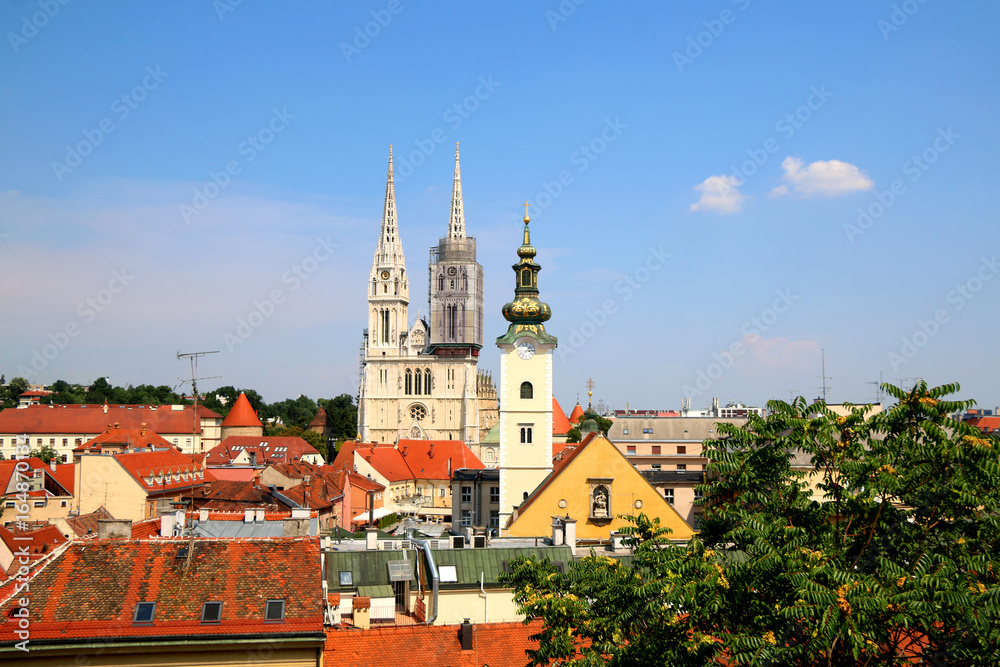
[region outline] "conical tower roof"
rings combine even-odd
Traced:
[[[580,418],[584,416],[584,411],[578,401],[569,417],[569,421],[574,425],[578,425]]]
[[[553,396],[552,403],[552,427],[553,435],[566,435],[572,427],[557,399]]]
[[[245,394],[241,392],[230,411],[222,423],[222,427],[257,427],[262,428],[262,424],[247,398]]]

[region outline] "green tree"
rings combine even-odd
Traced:
[[[57,451],[51,445],[44,445],[39,449],[30,451],[29,456],[38,458],[48,464],[53,458],[58,458],[59,456]]]
[[[909,392],[883,385],[898,403],[885,413],[868,416],[866,406],[840,417],[822,404],[770,402],[767,419],[752,415],[745,425],[718,424],[719,439],[706,441],[710,481],[702,487],[708,499],[703,530],[685,546],[668,545],[657,523],[639,515],[630,531],[636,555],[631,569],[604,557],[588,556],[564,575],[538,562],[518,561],[508,578],[526,617],[545,619],[541,648],[532,656],[532,665],[563,659],[593,665],[607,657],[612,664],[705,664],[724,656],[732,664],[825,665],[900,664],[917,655],[927,664],[1000,665],[1000,440],[949,417],[974,403],[945,399],[958,389],[957,384],[930,389],[921,382]],[[791,463],[808,460],[805,471]]]
[[[348,394],[342,394],[327,401],[320,401],[327,414],[331,437],[337,440],[354,439],[357,434],[357,407],[354,402],[354,397]]]
[[[10,382],[8,386],[9,394],[8,403],[15,405],[18,403],[20,395],[29,390],[29,382],[24,377],[15,377]]]
[[[291,427],[265,427],[264,431],[264,435],[270,437],[299,437],[306,441],[318,451],[325,460],[327,460],[327,446],[322,435],[299,426]]]

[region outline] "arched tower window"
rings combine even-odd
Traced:
[[[425,369],[424,380],[425,381],[424,392],[425,395],[431,395],[431,372],[429,368]]]
[[[531,273],[530,269],[523,269],[521,272],[521,286],[526,287],[531,287]]]
[[[533,387],[530,382],[524,381],[520,386],[520,399],[533,399]]]
[[[438,278],[438,290],[443,292],[444,288],[444,277],[445,276],[441,275]]]
[[[412,395],[412,386],[413,380],[412,373],[410,369],[406,369],[405,374],[405,395]]]
[[[532,427],[528,426],[520,426],[520,440],[521,444],[532,444]]]
[[[422,373],[420,369],[415,370],[415,394],[421,394],[422,384]]]

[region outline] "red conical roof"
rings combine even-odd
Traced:
[[[584,415],[584,411],[578,401],[569,417],[569,421],[574,425],[578,425],[579,421]]]
[[[262,427],[262,424],[244,393],[241,392],[230,411],[222,423],[222,427]]]
[[[553,418],[553,435],[566,435],[572,427],[563,410],[554,396],[552,400]]]

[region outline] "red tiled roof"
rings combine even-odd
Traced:
[[[270,495],[267,490],[252,481],[216,480],[200,488],[196,496],[197,501],[207,500],[212,501],[226,501],[239,504],[248,507],[252,505],[274,505],[274,500]],[[217,505],[212,506],[218,509],[225,509]]]
[[[554,435],[565,435],[572,427],[572,425],[555,397],[552,398],[553,424],[552,431]]]
[[[55,525],[45,525],[40,527],[32,525],[28,530],[16,529],[10,530],[0,525],[0,539],[11,552],[17,554],[22,548],[27,547],[29,555],[38,556],[50,552],[56,547],[68,541],[68,540]]]
[[[453,440],[438,441],[401,439],[397,446],[414,479],[425,479],[450,480],[452,471],[460,468],[475,469],[485,469],[484,465],[467,446],[464,442]]]
[[[314,417],[307,426],[310,428],[325,428],[327,423],[327,414],[324,408],[320,407]]]
[[[78,446],[73,449],[74,453],[100,450],[103,445],[121,445],[125,450],[136,449],[168,449],[174,447],[170,442],[151,430],[144,424],[138,429],[115,428],[109,423],[104,432]]]
[[[352,486],[364,491],[381,491],[385,490],[385,486],[360,474],[351,472],[348,475],[349,482]]]
[[[273,464],[268,468],[290,479],[301,479],[306,475],[316,475],[323,474],[323,469],[326,467],[334,468],[331,466],[324,466],[322,467],[307,461],[292,461],[284,463]]]
[[[218,445],[210,450],[206,460],[208,466],[221,466],[228,465],[244,451],[254,454],[255,465],[264,466],[298,460],[307,455],[319,457],[319,452],[301,437],[293,436],[274,437],[254,436],[228,436]]]
[[[94,512],[67,519],[67,522],[76,537],[82,537],[89,534],[96,535],[98,532],[99,521],[102,520],[114,519],[108,510],[102,506]]]
[[[584,415],[584,411],[578,401],[569,417],[569,421],[570,421],[572,425],[577,425],[579,421]]]
[[[53,472],[51,465],[36,457],[0,461],[0,495],[16,493],[16,483],[33,477],[35,470],[42,470],[47,482],[43,486],[57,496],[72,496],[75,487],[74,476],[75,467],[71,464],[56,464],[56,468]],[[15,477],[15,472],[19,463],[28,465],[29,469],[24,471],[22,464],[20,477]]]
[[[396,482],[414,478],[400,451],[393,447],[369,447],[367,448],[356,448],[354,454],[364,459],[390,482]]]
[[[205,480],[203,472],[190,457],[174,449],[162,451],[114,454],[114,459],[134,478],[147,493],[158,493],[164,491],[177,490],[201,486]]]
[[[213,468],[204,470],[205,476],[205,481],[210,481],[213,479],[219,480],[242,481],[250,481],[256,479],[260,471],[253,468]]]
[[[987,433],[1000,429],[1000,416],[979,416],[968,420],[969,424],[978,428]]]
[[[198,406],[198,421],[193,418],[192,406],[109,405],[105,414],[103,405],[33,405],[23,408],[3,410],[0,414],[0,433],[7,434],[98,434],[104,431],[108,423],[118,423],[122,429],[140,429],[145,422],[150,430],[160,434],[191,434],[193,429],[201,434],[201,419],[223,419],[220,415],[201,405]]]
[[[534,621],[526,625],[519,622],[473,624],[472,629],[473,637],[471,650],[462,650],[460,635],[461,627],[456,625],[432,626],[392,626],[367,630],[329,629],[323,655],[323,664],[344,667],[376,665],[380,667],[408,667],[416,662],[426,665],[449,665],[455,667],[479,667],[484,664],[493,667],[522,667],[528,662],[527,649],[539,649],[539,642],[531,640],[530,635],[541,633],[542,621]]]
[[[329,474],[310,476],[308,484],[304,481],[300,484],[280,492],[281,495],[303,507],[317,510],[332,507],[343,495],[344,472],[340,471],[339,475],[333,471]]]
[[[318,538],[277,538],[256,540],[194,540],[190,558],[177,558],[180,549],[189,545],[189,540],[98,540],[73,543],[33,572],[31,580],[31,644],[52,640],[112,639],[118,637],[161,637],[203,635],[217,636],[256,634],[274,636],[323,633],[323,597],[319,563],[320,547]],[[15,579],[0,588],[0,618],[5,618],[18,604]],[[139,601],[156,602],[153,623],[133,624],[135,607]],[[202,604],[207,601],[223,602],[220,623],[201,624]],[[284,622],[263,622],[267,600],[284,600]],[[16,642],[16,623],[0,623],[0,642]]]
[[[246,396],[242,391],[221,425],[224,427],[263,427],[261,422]]]

